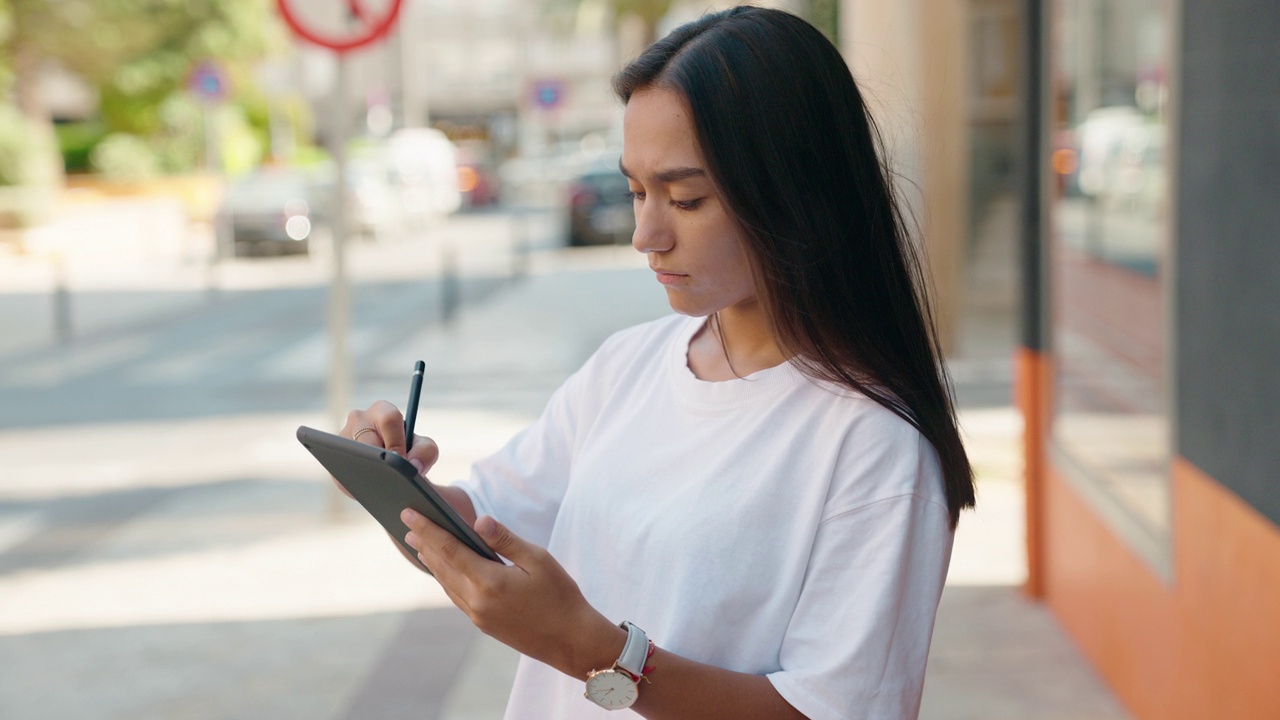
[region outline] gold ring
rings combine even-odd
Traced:
[[[376,433],[374,429],[370,427],[366,427],[359,430],[353,434],[352,439],[358,441],[361,435],[365,433]]]

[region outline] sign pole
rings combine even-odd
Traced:
[[[385,39],[398,17],[403,0],[393,0],[382,18],[374,20],[360,7],[360,0],[346,0],[348,18],[364,23],[364,28],[354,36],[342,38],[326,37],[306,27],[293,12],[286,0],[277,0],[277,6],[282,18],[296,36],[308,42],[331,50],[337,57],[337,74],[333,113],[333,155],[335,170],[331,235],[332,251],[328,316],[330,331],[330,370],[327,387],[329,413],[335,429],[342,427],[352,401],[352,376],[348,342],[350,319],[349,283],[346,273],[345,249],[349,212],[347,204],[347,166],[346,147],[350,115],[347,103],[350,70],[347,55],[353,49],[368,46]],[[334,520],[341,516],[344,506],[335,487],[329,494],[329,514]]]
[[[346,104],[348,80],[348,61],[345,53],[338,53],[337,58],[337,76],[334,94],[333,141],[334,179],[331,232],[331,271],[328,308],[330,359],[327,386],[328,404],[331,424],[335,430],[344,426],[346,414],[352,406],[351,389],[351,365],[348,346],[350,300],[345,258],[345,252],[348,217],[346,184],[347,168],[346,150],[348,115]],[[342,516],[345,506],[336,488],[331,488],[328,494],[328,508],[330,519],[337,520]]]
[[[333,157],[335,168],[335,179],[331,230],[332,256],[328,313],[330,333],[330,373],[328,381],[328,403],[333,426],[338,429],[344,424],[347,411],[351,408],[351,375],[347,341],[349,329],[349,290],[345,263],[346,238],[349,222],[346,198],[347,173],[346,142],[348,131],[348,116],[346,104],[349,68],[346,54],[339,54],[337,60],[337,78],[335,96]]]

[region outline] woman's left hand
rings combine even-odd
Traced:
[[[481,631],[516,650],[571,675],[584,679],[590,670],[608,666],[619,653],[626,634],[587,603],[574,580],[546,550],[520,538],[490,516],[481,516],[475,523],[475,531],[497,553],[514,564],[507,565],[482,558],[442,528],[415,511],[406,508],[400,517],[409,529],[404,541],[418,551],[418,557],[431,571],[450,598]]]

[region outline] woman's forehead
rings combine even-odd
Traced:
[[[624,111],[622,165],[635,177],[672,167],[701,167],[703,163],[688,105],[678,93],[669,89],[656,88],[639,91],[632,95]]]

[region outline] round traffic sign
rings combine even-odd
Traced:
[[[552,109],[560,105],[564,96],[564,84],[558,80],[543,80],[534,83],[533,90],[533,102],[539,108],[547,110]]]
[[[341,38],[325,36],[304,26],[288,5],[287,0],[277,0],[277,5],[283,20],[298,37],[313,44],[341,53],[377,42],[386,36],[397,18],[401,8],[402,0],[392,0],[384,18],[369,23],[366,12],[360,7],[359,0],[347,0],[347,12],[355,19],[366,23],[366,28],[351,37]]]
[[[188,76],[187,86],[189,90],[201,99],[210,102],[220,101],[226,98],[229,93],[228,81],[224,72],[217,64],[211,61],[205,61],[196,65]]]

